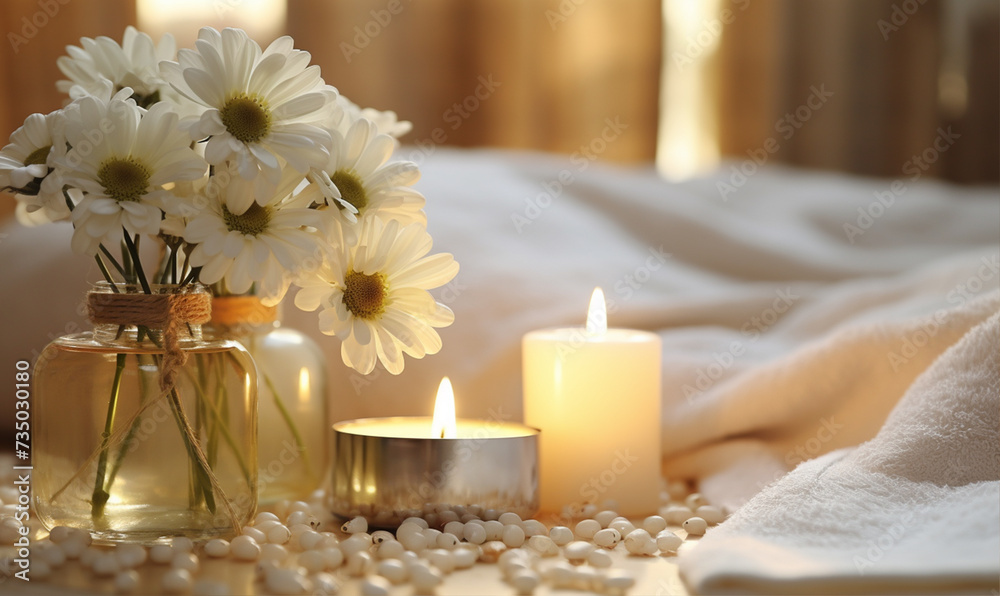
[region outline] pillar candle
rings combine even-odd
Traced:
[[[592,301],[587,327],[546,329],[530,332],[523,337],[523,382],[525,423],[541,430],[539,447],[540,469],[540,504],[543,511],[559,513],[566,507],[615,500],[620,515],[635,516],[654,514],[659,505],[661,402],[661,342],[657,335],[645,331],[607,328],[603,294],[598,287]]]

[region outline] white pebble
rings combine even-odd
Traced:
[[[612,521],[608,528],[617,530],[622,537],[626,536],[637,528],[627,519],[622,518]]]
[[[510,578],[510,583],[519,595],[525,595],[532,594],[541,582],[541,578],[533,570],[527,569],[520,571]]]
[[[199,567],[199,559],[195,554],[188,552],[177,552],[171,562],[171,567],[178,569],[185,569],[193,573],[197,571]]]
[[[266,521],[280,521],[278,516],[271,512],[260,512],[255,516],[254,520],[254,524],[260,524]]]
[[[448,533],[441,533],[437,538],[436,543],[436,547],[450,550],[456,548],[459,543],[459,538],[452,534]]]
[[[436,587],[440,585],[443,581],[443,577],[441,573],[432,568],[414,567],[411,571],[411,577],[410,582],[414,589],[415,594],[420,595],[424,595],[433,594]]]
[[[344,523],[341,527],[342,531],[349,534],[367,533],[368,527],[368,523],[366,518],[361,516],[357,516]]]
[[[387,559],[379,562],[376,567],[376,573],[390,581],[393,584],[403,584],[409,577],[409,572],[406,565],[401,561],[397,559]]]
[[[343,564],[345,558],[343,552],[337,547],[332,547],[319,550],[319,551],[323,558],[325,570],[333,570],[339,567]]]
[[[618,517],[617,511],[609,510],[604,510],[594,515],[593,519],[599,523],[602,529],[607,528],[614,519]]]
[[[358,552],[368,552],[371,547],[370,539],[366,537],[368,534],[355,534],[350,537],[339,544],[340,549],[344,552],[345,557]]]
[[[132,593],[138,588],[140,578],[138,572],[134,570],[127,570],[119,573],[115,576],[114,583],[115,591],[119,593]]]
[[[699,493],[691,493],[685,500],[685,505],[693,511],[697,510],[699,506],[700,507],[709,504],[707,500]]]
[[[504,529],[502,535],[502,540],[507,547],[516,548],[522,546],[525,541],[525,533],[521,526],[514,524],[509,524],[504,526]]]
[[[400,526],[401,530],[404,524],[410,523],[415,524],[421,528],[419,529],[427,529],[429,526],[428,522],[424,519],[420,517],[411,517],[404,519]]]
[[[419,552],[427,547],[427,538],[420,532],[416,532],[414,533],[406,533],[401,535],[397,532],[397,540],[408,550],[416,552]]]
[[[216,538],[208,541],[204,546],[204,551],[207,556],[215,558],[219,558],[228,556],[230,552],[230,543],[223,539]]]
[[[656,535],[667,528],[667,523],[665,519],[658,515],[652,515],[644,519],[642,527],[652,536]]]
[[[318,527],[319,523],[318,519],[310,513],[305,511],[295,511],[290,513],[286,521],[286,525],[290,527],[296,525],[305,525],[311,528]]]
[[[494,520],[484,522],[484,528],[486,531],[487,536],[486,541],[494,541],[501,540],[505,526],[501,522]]]
[[[564,548],[564,553],[567,559],[572,562],[583,562],[595,548],[594,545],[589,542],[581,541],[574,541],[567,544]]]
[[[291,532],[286,526],[279,524],[272,527],[265,532],[268,543],[282,545],[288,542],[291,537]]]
[[[504,512],[498,517],[498,521],[506,526],[512,524],[520,526],[522,522],[521,518],[518,514],[511,512]]]
[[[574,533],[570,528],[563,526],[554,526],[549,531],[549,535],[557,546],[565,546],[574,540]]]
[[[394,539],[383,542],[377,545],[376,552],[376,556],[380,559],[398,559],[406,550],[403,544]]]
[[[486,530],[484,526],[480,524],[470,523],[463,527],[463,534],[466,541],[473,544],[479,545],[486,542],[487,536]]]
[[[388,596],[389,592],[392,586],[387,579],[378,575],[374,575],[361,582],[361,593],[365,596]]]
[[[290,554],[284,546],[276,544],[272,544],[268,544],[260,545],[260,551],[259,560],[264,561],[275,561],[280,565],[287,561]]]
[[[709,524],[714,525],[721,523],[725,518],[723,511],[718,507],[710,505],[704,505],[697,508],[695,513]]]
[[[301,552],[296,559],[298,566],[304,568],[309,573],[315,573],[323,571],[326,566],[323,555],[320,551],[314,550]]]
[[[303,577],[297,570],[277,567],[269,569],[265,572],[264,583],[268,593],[284,596],[291,596],[305,593],[309,587],[305,577]]]
[[[612,557],[606,550],[598,549],[590,553],[586,559],[587,563],[596,568],[611,568],[613,561]]]
[[[626,549],[630,554],[642,556],[652,556],[656,554],[658,550],[656,543],[650,535],[645,529],[636,529],[625,536],[624,541]]]
[[[669,530],[663,530],[656,535],[656,543],[659,550],[664,553],[675,552],[683,544],[683,540],[678,536]]]
[[[255,540],[258,544],[263,543],[267,541],[267,537],[266,533],[259,529],[255,527],[246,526],[242,530],[242,535],[249,536]]]
[[[320,544],[325,538],[322,534],[313,530],[310,530],[299,535],[297,540],[298,546],[301,550],[312,550],[318,548]]]
[[[92,569],[95,575],[99,577],[110,577],[119,573],[121,569],[117,559],[112,551],[98,555],[91,564]]]
[[[479,554],[479,549],[463,548],[457,548],[452,553],[454,562],[456,569],[466,569],[472,567],[478,558]]]
[[[693,511],[689,507],[681,505],[671,505],[661,511],[661,514],[667,523],[673,525],[679,525],[694,515]]]
[[[372,544],[378,545],[388,540],[395,540],[395,537],[392,533],[385,530],[378,530],[370,534],[371,538]]]
[[[444,526],[451,522],[460,520],[459,514],[454,511],[449,510],[439,512],[439,525]]]
[[[115,549],[115,555],[122,569],[132,569],[141,565],[147,560],[148,556],[146,548],[141,545],[135,544],[118,544]]]
[[[508,549],[507,545],[499,541],[488,541],[482,545],[479,560],[485,563],[495,563],[502,554],[504,552]]]
[[[579,522],[578,522],[575,528],[575,532],[576,536],[582,539],[588,540],[592,539],[597,532],[602,529],[602,524],[593,519],[585,519]]]
[[[544,569],[542,574],[544,579],[551,583],[555,589],[564,589],[570,587],[574,576],[574,569],[570,564],[563,561],[558,561],[553,565]]]
[[[230,545],[230,549],[232,554],[236,559],[246,561],[254,561],[258,559],[261,549],[258,543],[250,536],[244,534],[233,539]]]
[[[156,544],[149,548],[149,558],[153,563],[160,564],[168,564],[174,559],[175,552],[171,545],[163,544]]]
[[[535,535],[528,538],[528,547],[537,552],[544,557],[548,557],[557,556],[560,552],[558,545],[549,536],[543,535]]]
[[[339,580],[332,574],[323,572],[315,574],[311,578],[313,586],[313,593],[316,594],[332,596],[339,592],[341,585]]]
[[[593,540],[597,546],[609,549],[613,549],[621,540],[621,535],[619,531],[613,528],[605,528],[595,534]]]
[[[262,531],[265,535],[269,530],[275,527],[283,525],[279,520],[266,520],[254,526],[257,530]]]
[[[690,535],[702,535],[706,532],[708,524],[705,520],[699,517],[692,517],[684,522],[682,525],[683,529]]]
[[[369,553],[365,552],[357,552],[348,556],[346,560],[345,569],[348,574],[353,577],[362,577],[371,572],[374,567],[373,561]]]
[[[176,552],[192,552],[194,548],[194,543],[190,538],[182,536],[172,538],[171,545]]]
[[[450,551],[442,549],[434,549],[427,552],[425,555],[429,563],[445,574],[451,573],[455,567],[454,557]]]
[[[443,532],[449,534],[453,535],[460,540],[464,538],[464,528],[465,524],[459,521],[452,521],[445,524],[443,528]]]
[[[174,594],[179,594],[188,592],[192,588],[193,580],[191,573],[184,569],[170,569],[161,577],[161,588],[165,593]]]
[[[66,541],[72,534],[72,529],[65,526],[54,526],[49,533],[49,538],[53,543],[60,544]]]
[[[433,547],[436,543],[437,538],[442,532],[434,528],[429,528],[422,531],[422,533],[426,539],[429,547]]]
[[[526,537],[530,538],[530,537],[538,535],[547,535],[548,531],[546,527],[542,522],[532,519],[522,521],[522,527],[525,532]]]

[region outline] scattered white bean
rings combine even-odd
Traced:
[[[463,534],[466,541],[473,544],[479,545],[484,543],[487,538],[487,533],[484,525],[472,523],[466,524],[463,529]]]
[[[371,539],[373,544],[377,545],[382,543],[388,540],[395,540],[395,536],[390,532],[383,530],[377,530],[371,534]]]
[[[549,536],[543,535],[535,535],[528,538],[528,546],[544,557],[548,557],[557,556],[560,552],[558,545]]]
[[[176,594],[186,593],[192,588],[193,580],[191,573],[185,569],[170,569],[161,577],[161,588],[165,593]]]
[[[183,536],[173,537],[171,541],[171,545],[176,552],[192,552],[194,548],[194,543],[190,538]]]
[[[260,545],[260,551],[259,560],[264,561],[274,561],[280,564],[282,564],[289,559],[290,553],[284,546],[277,544],[269,544]]]
[[[313,585],[313,594],[335,595],[339,592],[341,585],[340,581],[332,574],[324,572],[315,574],[311,578]]]
[[[498,541],[488,541],[481,546],[480,561],[487,563],[496,563],[500,555],[508,549],[507,545],[505,543]]]
[[[601,523],[593,519],[584,519],[577,523],[575,530],[576,536],[582,539],[588,540],[592,539],[597,532],[602,529]]]
[[[326,567],[323,555],[320,551],[314,550],[301,552],[296,558],[297,566],[304,568],[309,573],[315,573],[323,571]]]
[[[660,532],[666,529],[668,524],[664,518],[658,515],[652,515],[644,519],[642,527],[652,536],[656,536]]]
[[[510,583],[519,595],[527,595],[532,594],[542,581],[537,573],[529,569],[525,569],[518,572],[509,579]]]
[[[494,541],[501,540],[505,526],[501,522],[494,520],[489,520],[484,523],[484,527],[487,535],[487,541]]]
[[[305,577],[302,576],[297,570],[278,567],[267,569],[264,578],[264,585],[269,593],[284,596],[289,595],[296,595],[305,593],[309,587]]]
[[[376,573],[390,581],[393,584],[403,584],[409,577],[409,571],[406,565],[401,561],[397,559],[387,559],[379,562],[376,567]]]
[[[710,505],[704,505],[697,508],[695,513],[709,524],[714,525],[721,523],[725,518],[723,511],[718,507]]]
[[[684,522],[682,525],[683,529],[690,535],[702,535],[706,532],[708,524],[705,520],[699,517],[692,517]]]
[[[614,521],[609,525],[609,528],[617,530],[622,537],[626,536],[637,528],[627,519],[622,518]]]
[[[563,526],[554,526],[549,531],[549,535],[558,546],[565,546],[574,540],[574,533],[570,528]]]
[[[479,549],[463,548],[456,548],[452,553],[455,566],[456,569],[466,569],[472,567],[478,558],[479,554]]]
[[[194,553],[186,552],[177,552],[171,562],[171,567],[178,569],[185,569],[193,573],[197,572],[199,565],[199,559]]]
[[[268,543],[282,545],[288,542],[291,537],[291,532],[286,526],[279,524],[268,529],[265,533],[267,538]]]
[[[351,534],[366,533],[368,529],[368,523],[366,518],[361,516],[357,516],[346,522],[341,526],[341,530],[346,533]]]
[[[345,558],[342,550],[338,547],[332,547],[319,550],[324,562],[325,569],[329,570],[333,570],[339,567],[343,564]]]
[[[255,539],[248,535],[244,534],[233,539],[230,545],[230,549],[233,556],[238,560],[251,561],[257,560],[261,552],[261,548]]]
[[[658,549],[662,552],[675,552],[683,544],[683,540],[678,536],[669,530],[663,530],[656,535],[656,542]]]
[[[567,544],[564,548],[564,553],[567,559],[571,562],[583,562],[595,548],[592,543],[583,541],[574,541]]]
[[[115,576],[114,585],[116,592],[121,593],[130,593],[135,591],[138,587],[140,578],[138,572],[134,570],[127,570],[119,573]]]
[[[373,561],[369,553],[365,552],[357,552],[348,556],[345,565],[345,569],[348,574],[353,577],[362,577],[371,572],[374,567]]]
[[[635,578],[629,572],[618,569],[609,569],[606,573],[601,582],[606,590],[614,594],[623,594],[635,584]]]
[[[114,552],[120,566],[124,569],[132,569],[141,565],[147,560],[148,556],[146,548],[141,545],[135,544],[118,544]]]
[[[376,556],[380,559],[398,559],[406,549],[403,544],[394,539],[382,542],[376,546]]]
[[[587,563],[596,568],[610,568],[613,562],[612,556],[605,550],[601,549],[597,549],[590,553],[587,558]]]
[[[259,544],[267,541],[266,533],[255,527],[246,526],[242,530],[242,535],[250,536],[252,538]]]
[[[613,549],[622,539],[621,534],[617,529],[611,528],[605,528],[596,533],[593,538],[594,542],[597,546],[609,549]]]
[[[437,571],[431,568],[414,567],[411,571],[411,577],[410,582],[414,589],[415,594],[420,595],[424,595],[433,594],[436,587],[443,582],[443,576]]]
[[[626,549],[630,554],[642,556],[652,556],[656,554],[658,549],[655,541],[645,529],[636,529],[626,535],[624,540]]]
[[[660,513],[668,524],[675,525],[679,525],[694,515],[693,511],[689,507],[682,505],[671,505],[664,509]]]
[[[65,526],[54,526],[49,533],[49,538],[53,543],[60,544],[66,541],[72,534],[72,529]]]
[[[99,577],[112,577],[119,573],[121,569],[117,559],[112,551],[98,555],[90,565],[95,575]]]
[[[503,543],[509,547],[516,548],[524,544],[525,540],[525,533],[520,525],[512,524],[504,525],[502,536]]]
[[[618,517],[617,511],[609,510],[605,510],[599,512],[593,516],[593,519],[599,523],[602,529],[607,528],[614,519]]]
[[[149,551],[149,558],[153,563],[160,564],[168,564],[174,559],[175,552],[171,545],[163,544],[154,544]]]
[[[522,518],[518,514],[511,512],[504,512],[498,516],[498,521],[506,526],[507,525],[514,524],[520,526],[522,522]]]
[[[425,555],[429,563],[438,569],[441,573],[446,574],[451,573],[455,567],[455,561],[451,551],[440,549],[434,549],[429,551]]]
[[[254,521],[254,525],[260,524],[266,521],[280,521],[277,515],[271,512],[260,512],[255,516]]]
[[[691,493],[685,500],[685,505],[693,511],[700,507],[704,505],[709,505],[708,501],[699,493]]]

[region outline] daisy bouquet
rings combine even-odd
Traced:
[[[108,37],[84,38],[57,62],[65,77],[56,86],[68,95],[66,106],[49,114],[31,114],[0,152],[0,189],[15,193],[17,219],[30,226],[63,221],[72,223],[72,250],[95,260],[112,290],[152,294],[160,284],[180,289],[202,283],[216,296],[255,294],[266,306],[279,303],[291,290],[296,307],[317,312],[321,332],[339,338],[343,363],[365,375],[379,362],[393,375],[403,371],[405,354],[418,359],[442,348],[437,329],[453,322],[453,312],[428,293],[453,279],[459,267],[450,254],[431,254],[432,240],[426,229],[423,197],[413,186],[420,176],[416,164],[392,159],[400,136],[411,128],[392,113],[359,108],[324,81],[307,52],[294,49],[290,37],[281,37],[263,49],[241,30],[202,28],[194,48],[177,50],[170,35],[157,42],[129,26],[120,44]],[[159,254],[155,262],[143,263],[141,244],[156,242]],[[138,337],[163,340],[140,324]],[[99,457],[107,457],[106,441]]]

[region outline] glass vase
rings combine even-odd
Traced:
[[[328,468],[330,425],[328,420],[327,377],[324,353],[314,341],[297,330],[282,326],[279,307],[265,307],[256,296],[225,296],[213,298],[213,316],[205,334],[236,340],[246,347],[254,359],[258,374],[259,399],[258,470],[258,493],[261,504],[269,504],[282,500],[303,500],[321,486]]]
[[[257,502],[257,392],[255,367],[249,354],[237,341],[202,337],[200,325],[189,322],[175,325],[176,346],[187,358],[175,371],[174,381],[161,387],[161,371],[179,364],[162,328],[121,324],[95,324],[92,332],[63,336],[50,343],[39,356],[33,377],[34,390],[33,504],[38,518],[47,529],[59,525],[89,530],[96,541],[150,543],[173,535],[200,539],[232,535],[253,517]],[[124,294],[139,294],[141,289],[123,284],[98,284],[87,297],[113,302]],[[209,301],[206,288],[191,284],[182,290],[174,286],[152,286],[153,294],[196,294]]]

